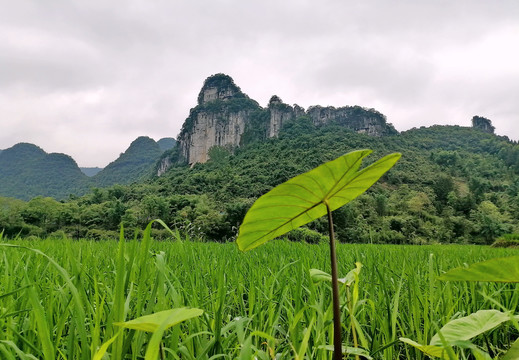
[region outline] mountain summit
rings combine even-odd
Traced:
[[[362,133],[372,136],[380,136],[398,133],[393,126],[386,122],[386,117],[378,111],[357,106],[332,107],[312,106],[307,110],[295,104],[291,106],[282,102],[280,97],[274,95],[270,100],[267,108],[263,108],[255,101],[249,98],[234,82],[230,76],[220,73],[211,76],[206,79],[198,96],[198,105],[190,110],[189,116],[185,121],[178,138],[180,149],[181,160],[190,164],[206,162],[209,158],[209,150],[214,146],[223,146],[232,149],[254,139],[260,140],[277,136],[287,122],[294,121],[304,118],[311,121],[314,126],[321,126],[333,123],[350,129],[355,132]]]
[[[204,82],[204,84],[198,96],[198,105],[202,105],[212,101],[219,100],[228,100],[238,98],[242,98],[247,97],[241,90],[234,82],[234,81],[230,76],[220,73],[219,74],[213,75],[207,78]]]

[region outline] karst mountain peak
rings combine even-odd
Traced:
[[[284,103],[279,96],[273,94],[266,108],[261,107],[258,102],[248,97],[240,88],[229,75],[220,73],[211,76],[206,79],[198,96],[197,106],[191,109],[189,116],[185,121],[178,138],[180,149],[180,160],[190,164],[203,163],[209,160],[209,150],[214,146],[222,146],[231,150],[244,144],[252,138],[260,140],[278,136],[283,126],[288,122],[306,118],[312,122],[314,126],[321,126],[333,123],[348,128],[357,133],[364,133],[371,136],[383,136],[397,133],[393,126],[387,123],[384,115],[373,109],[369,109],[359,106],[348,106],[338,107],[314,105],[306,110],[296,104],[292,106]]]

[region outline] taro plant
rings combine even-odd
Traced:
[[[336,159],[323,164],[314,169],[286,181],[259,198],[252,206],[247,213],[240,228],[238,237],[236,241],[240,250],[247,251],[327,214],[328,218],[331,271],[333,315],[334,320],[333,331],[333,355],[335,360],[342,359],[342,344],[338,276],[333,225],[332,211],[341,207],[363,193],[370,187],[397,162],[402,154],[396,153],[388,155],[367,167],[359,170],[363,159],[370,154],[372,150],[361,150],[348,153]]]
[[[342,353],[352,354],[357,358],[361,356],[367,359],[372,359],[367,350],[358,348],[359,338],[365,348],[368,347],[367,341],[360,325],[356,317],[360,307],[367,300],[359,300],[359,287],[360,273],[362,266],[361,262],[356,262],[354,268],[343,278],[338,279],[338,281],[341,285],[339,291],[343,292],[341,298],[346,299],[346,303],[345,304],[349,314],[351,333],[354,347],[343,347]],[[310,277],[314,283],[323,282],[331,282],[332,278],[330,274],[318,269],[310,269]],[[333,346],[326,346],[325,348],[333,351]]]
[[[153,333],[148,345],[145,356],[145,360],[156,360],[158,354],[162,360],[166,358],[163,346],[161,341],[165,330],[184,321],[197,317],[203,314],[203,310],[195,308],[175,308],[154,313],[149,315],[145,315],[129,321],[123,322],[116,322],[114,325],[124,328]],[[93,360],[101,360],[109,347],[122,332],[118,332],[117,334],[101,346],[101,347],[94,356]]]
[[[112,331],[116,334],[98,348],[92,360],[101,360],[111,345],[113,358],[119,359],[124,357],[123,352],[123,332],[120,328],[117,332],[113,326],[134,330],[152,333],[144,358],[146,360],[156,360],[158,355],[161,359],[165,359],[165,353],[162,344],[162,339],[165,331],[171,327],[187,320],[198,317],[203,314],[203,310],[197,308],[183,307],[170,309],[143,315],[128,321],[124,321],[125,317],[125,278],[128,274],[126,273],[125,246],[124,230],[121,225],[120,237],[118,246],[115,297],[113,309],[114,315],[116,321],[112,323]],[[140,249],[139,268],[138,280],[141,284],[145,282],[144,275],[150,247],[152,239],[151,236],[151,230],[152,224],[156,222],[161,225],[175,237],[179,241],[179,236],[178,232],[173,232],[162,220],[156,219],[150,222],[144,231]],[[144,306],[143,302],[146,297],[144,292],[143,287],[138,288],[137,309],[138,315],[140,315]]]
[[[400,338],[401,341],[418,349],[429,356],[449,360],[459,359],[453,348],[468,349],[476,359],[488,360],[496,357],[491,356],[492,349],[487,343],[487,352],[475,345],[471,340],[492,330],[507,322],[511,322],[519,332],[519,315],[515,315],[509,311],[501,311],[494,309],[488,310],[480,310],[467,316],[449,321],[433,337],[428,345],[423,345],[407,338]],[[466,281],[512,283],[519,283],[519,255],[505,258],[497,258],[474,264],[468,267],[455,268],[440,276],[438,280],[447,281]],[[505,355],[499,359],[506,360],[519,359],[519,340],[517,338]],[[519,301],[516,297],[515,304]]]

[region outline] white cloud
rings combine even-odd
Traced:
[[[156,138],[177,135],[207,76],[221,71],[230,75],[243,90],[265,107],[271,95],[278,94],[286,103],[297,103],[305,107],[316,104],[340,106],[357,104],[378,109],[400,130],[432,124],[457,124],[469,126],[471,117],[476,114],[491,118],[498,133],[519,140],[517,95],[519,91],[518,51],[515,42],[518,37],[519,5],[515,0],[505,0],[498,3],[476,0],[421,2],[407,0],[396,2],[369,0],[360,2],[336,0],[314,1],[273,1],[204,0],[188,2],[160,0],[108,1],[22,0],[11,2],[0,0],[3,10],[0,15],[0,149],[22,141],[35,143],[48,151],[64,152],[74,157],[81,166],[103,166],[112,161],[138,136],[147,135]]]

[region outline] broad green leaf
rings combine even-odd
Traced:
[[[361,262],[356,262],[355,265],[356,267],[348,272],[348,274],[343,278],[339,279],[339,283],[340,282],[347,285],[347,286],[351,286],[354,282],[358,280],[362,266]]]
[[[177,308],[158,312],[153,314],[147,315],[125,322],[120,322],[114,323],[114,325],[126,328],[150,332],[155,332],[166,318],[168,322],[165,327],[166,329],[179,323],[192,318],[197,317],[203,314],[203,310],[194,308]]]
[[[439,330],[447,343],[463,340],[468,340],[489,330],[490,330],[511,319],[511,315],[497,310],[481,310],[468,316],[450,321]],[[443,345],[439,335],[440,334],[435,334],[431,340],[430,345]]]
[[[192,309],[182,308],[180,309],[174,309],[160,312],[161,316],[159,318],[160,323],[158,323],[148,344],[145,355],[144,360],[156,360],[159,356],[160,348],[163,336],[165,331],[170,327],[180,322],[196,316],[200,316],[204,311],[197,309]],[[174,310],[181,310],[181,314],[177,311],[171,311]]]
[[[501,360],[515,360],[519,359],[519,337],[512,345],[511,347],[504,356]]]
[[[486,261],[473,264],[467,268],[462,267],[453,269],[440,276],[438,280],[449,281],[470,281],[493,282],[519,283],[519,256],[513,256],[511,257],[490,259]]]
[[[356,268],[349,271],[347,275],[343,278],[338,278],[338,282],[347,285],[345,286],[350,286],[355,281],[359,274],[362,267],[362,264],[359,262],[355,262]],[[331,275],[321,270],[313,268],[309,270],[310,277],[312,281],[317,283],[322,281],[329,282],[333,281]]]
[[[362,356],[363,358],[369,360],[374,359],[370,356],[368,351],[362,348],[358,348],[342,346],[342,352],[343,354],[354,355]],[[329,351],[334,351],[334,346],[332,345],[322,345],[317,348],[322,349]]]
[[[362,356],[365,359],[370,360],[374,359],[370,356],[369,357],[369,352],[366,350],[361,348],[347,347],[344,353],[345,354]]]
[[[476,360],[492,360],[492,359],[489,354],[476,347],[472,347],[474,348],[471,348],[471,351],[474,356]]]
[[[321,270],[312,268],[312,269],[309,270],[310,278],[311,276],[312,281],[317,283],[323,281],[327,282],[331,282],[332,278],[331,275]]]
[[[321,165],[306,173],[297,176],[279,185],[258,199],[248,211],[241,226],[237,240],[238,247],[243,251],[249,250],[327,214],[327,204],[332,211],[346,204],[363,193],[394,165],[401,155],[397,153],[386,156],[373,164],[359,171],[363,159],[370,154],[372,150],[359,150],[344,155],[336,159]]]
[[[475,359],[476,360],[492,360],[488,353],[485,352],[479,348],[479,347],[467,340],[459,340],[461,341],[456,341],[449,343],[449,346],[453,347],[457,347],[465,349],[470,349]]]
[[[432,345],[423,345],[416,342],[410,339],[406,338],[400,338],[400,342],[401,341],[414,347],[418,349],[427,355],[432,357],[436,357],[441,359],[444,360],[451,360],[452,355],[450,358],[446,349],[440,346]],[[456,356],[455,359],[459,359]]]

